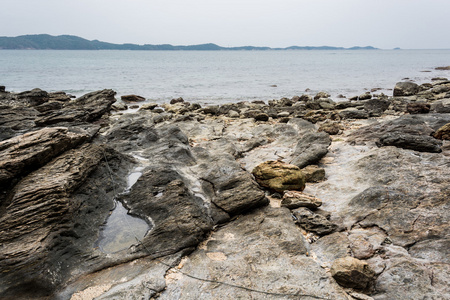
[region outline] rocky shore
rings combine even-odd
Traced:
[[[127,95],[118,101],[113,90],[102,90],[75,98],[63,92],[50,93],[37,89],[15,94],[0,86],[0,299],[378,299],[450,299],[450,245],[449,225],[450,185],[450,80],[436,77],[431,83],[419,85],[411,82],[398,82],[391,97],[373,92],[334,102],[326,92],[268,101],[244,102],[205,107],[179,98],[164,104],[151,103],[141,96]]]

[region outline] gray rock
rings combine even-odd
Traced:
[[[293,210],[293,214],[296,219],[296,223],[306,230],[315,233],[319,235],[325,235],[331,233],[337,229],[337,225],[332,223],[321,215],[317,214],[313,212],[307,208],[301,207]]]
[[[433,152],[437,153],[441,152],[442,142],[430,136],[421,136],[409,134],[393,133],[388,133],[380,137],[379,141],[377,142],[377,146],[381,147],[386,146],[391,146],[423,152]]]
[[[213,221],[207,211],[202,199],[192,194],[183,182],[181,176],[169,166],[159,165],[154,165],[143,174],[132,188],[129,194],[123,195],[122,199],[127,205],[132,213],[139,216],[151,219],[154,225],[152,229],[144,238],[141,245],[139,245],[137,249],[150,255],[159,256],[173,254],[185,248],[195,246],[202,241],[206,233],[212,229]]]
[[[65,122],[92,122],[99,119],[103,115],[111,110],[112,104],[116,101],[114,97],[116,92],[109,90],[101,90],[103,91],[92,92],[65,104],[63,108],[59,110],[46,112],[39,116],[35,121],[38,126],[45,126]]]
[[[352,108],[347,108],[349,109],[345,109],[339,112],[339,116],[343,119],[366,119],[370,116],[369,115],[365,110],[361,110]]]
[[[403,96],[411,96],[416,94],[419,90],[419,86],[416,84],[412,82],[398,82],[394,88],[393,95],[394,97]]]
[[[389,108],[390,102],[391,101],[380,99],[371,99],[364,104],[364,108],[370,115],[371,116],[379,116]]]
[[[17,94],[17,98],[22,101],[23,101],[30,106],[35,106],[40,105],[48,101],[49,100],[49,96],[47,92],[37,88],[30,91],[28,91],[22,92]]]
[[[371,96],[370,92],[365,92],[367,93],[362,94],[359,96],[359,100],[367,100],[372,99],[372,94]]]
[[[320,132],[316,133],[312,133],[306,134],[299,140],[292,156],[293,157],[290,163],[299,167],[299,168],[303,168],[309,165],[318,163],[320,159],[326,155],[328,151],[328,147],[331,143],[331,140],[328,134],[324,132]]]

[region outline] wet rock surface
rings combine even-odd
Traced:
[[[333,102],[326,92],[277,100],[235,103],[205,107],[179,99],[164,105],[151,104],[135,112],[113,112],[114,91],[103,90],[75,99],[64,93],[50,93],[37,89],[18,94],[0,91],[0,181],[0,295],[2,299],[227,299],[291,299],[296,297],[324,299],[445,299],[450,297],[448,272],[450,175],[450,146],[446,137],[450,114],[446,111],[449,83],[442,78],[428,85],[398,84],[393,97],[367,93],[352,101]],[[126,247],[116,234],[105,231],[118,204],[119,200],[126,211],[121,218],[139,218],[148,224],[149,231]],[[265,185],[253,170],[268,160],[283,167],[290,164],[302,176],[300,187],[285,185],[275,188]],[[106,234],[116,250],[107,253],[101,246]]]

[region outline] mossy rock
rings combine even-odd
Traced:
[[[292,165],[279,161],[267,161],[260,164],[253,169],[252,173],[255,177],[256,180],[261,186],[280,193],[284,192],[286,190],[294,190],[301,191],[305,188],[305,184],[306,180],[304,175],[299,167]]]

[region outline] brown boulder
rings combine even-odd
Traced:
[[[283,162],[279,161],[267,161],[260,164],[253,169],[252,173],[255,177],[256,181],[262,186],[274,191],[283,193],[286,190],[297,190],[301,191],[305,188],[305,184],[306,180],[300,168],[294,165],[287,164]]]
[[[450,123],[448,123],[446,124],[440,128],[434,133],[433,132],[433,137],[437,139],[444,140],[450,140]]]
[[[331,273],[333,277],[341,286],[358,289],[366,289],[370,283],[374,281],[375,277],[375,273],[370,267],[367,262],[359,260],[353,257],[347,256],[347,257],[336,259],[333,263],[331,269]]]

